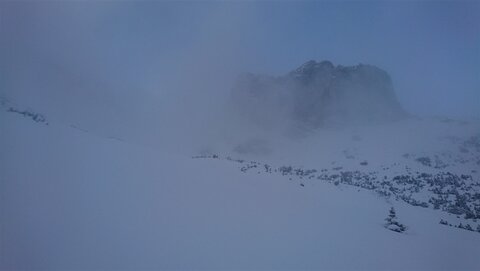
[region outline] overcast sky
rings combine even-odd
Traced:
[[[114,116],[117,112],[145,114],[167,114],[171,109],[188,108],[192,110],[216,105],[229,91],[237,74],[246,71],[277,75],[284,74],[310,59],[331,61],[336,65],[373,64],[385,69],[391,75],[398,98],[408,111],[423,115],[480,116],[480,2],[473,1],[371,2],[257,2],[253,1],[237,2],[131,2],[75,1],[34,3],[24,1],[4,2],[0,2],[0,93],[19,103],[39,108],[51,114],[61,113],[67,118],[80,118],[95,108],[108,108],[108,114]],[[160,108],[159,112],[146,109],[150,107]]]

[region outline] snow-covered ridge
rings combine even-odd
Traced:
[[[41,123],[48,125],[48,124],[47,120],[45,116],[32,110],[28,109],[20,109],[16,107],[12,104],[5,98],[1,98],[0,101],[0,108],[6,109],[7,112],[21,115],[24,117],[29,118],[36,122]]]

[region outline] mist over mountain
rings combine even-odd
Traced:
[[[396,98],[391,78],[387,72],[373,65],[335,66],[329,61],[318,62],[310,60],[287,74],[280,76],[259,75],[250,73],[241,75],[233,88],[233,102],[240,113],[257,124],[264,126],[270,126],[290,120],[292,125],[309,128],[314,128],[352,124],[381,123],[398,120],[407,116],[405,112]]]
[[[480,1],[64,1],[0,1],[0,228],[0,270],[432,270],[480,270],[480,76]]]

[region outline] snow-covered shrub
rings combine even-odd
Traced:
[[[385,219],[386,221],[385,228],[389,229],[389,230],[401,233],[405,231],[406,230],[406,226],[402,224],[397,221],[396,213],[393,207],[392,207],[389,212],[389,214],[387,218]]]

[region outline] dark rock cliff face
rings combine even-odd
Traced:
[[[334,125],[372,123],[386,122],[404,118],[406,114],[396,99],[391,80],[386,72],[372,65],[359,65],[347,67],[334,65],[328,61],[317,62],[312,60],[283,76],[276,77],[263,75],[245,74],[239,78],[233,89],[233,100],[241,113],[255,122],[262,125],[274,125],[288,120],[296,125],[312,128]]]

